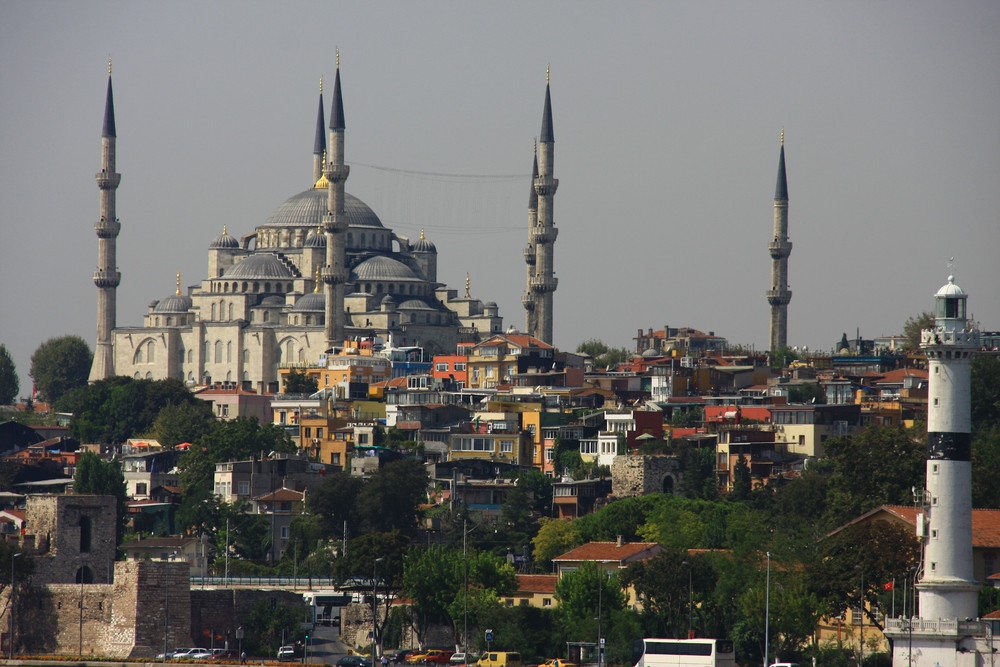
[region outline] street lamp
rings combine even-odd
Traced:
[[[606,560],[598,562],[598,591],[599,595],[598,622],[598,667],[603,664],[603,647],[601,646],[602,626],[602,603],[603,579],[605,575],[604,565],[615,561]]]
[[[913,619],[916,613],[915,605],[916,606],[915,594],[914,597],[911,601],[910,614],[907,620],[908,632],[908,667],[912,667],[912,629]],[[912,579],[911,584],[911,590],[915,592],[915,581],[917,570],[917,566],[912,566],[908,572]]]
[[[372,652],[371,663],[373,667],[376,662],[376,653],[377,613],[377,564],[385,560],[382,556],[374,560],[373,567],[373,597],[372,602],[373,620],[372,643]]]
[[[858,565],[854,568],[860,571],[860,644],[859,667],[863,667],[864,663],[864,621],[865,601],[864,578],[864,572],[863,565]]]
[[[689,616],[688,639],[692,639],[693,637],[693,574],[692,575],[693,569],[691,563],[687,561],[682,562],[682,566],[687,567],[689,572]]]
[[[9,599],[10,609],[10,634],[9,659],[13,661],[14,651],[14,633],[15,627],[14,623],[15,603],[15,558],[22,556],[21,552],[12,554],[11,561],[11,591]]]
[[[765,622],[765,639],[763,667],[768,667],[769,657],[769,591],[770,569],[770,552],[766,552],[767,560],[766,591]]]

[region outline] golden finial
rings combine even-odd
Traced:
[[[109,55],[108,67],[108,71],[109,77],[112,73],[112,58],[110,54]]]
[[[323,92],[323,78],[321,74],[319,81],[319,92],[321,96]]]
[[[322,235],[322,225],[320,224],[317,225],[316,234],[318,235]]]
[[[176,275],[176,290],[175,294],[179,296],[180,294],[181,296],[181,275],[179,271],[179,269]]]
[[[320,270],[317,266],[315,273],[315,280],[314,293],[319,293],[320,289]]]
[[[425,236],[424,231],[425,230],[421,229],[420,236],[420,240],[425,240]]]
[[[547,86],[550,82],[550,68],[549,64],[547,64],[546,71],[546,80]]]
[[[227,227],[224,223],[223,234],[223,236],[226,236],[227,234]]]
[[[471,298],[470,291],[470,276],[468,272],[467,274],[465,284],[466,291],[465,294],[465,298]]]
[[[339,47],[335,47],[336,59],[336,67],[339,71],[340,62],[339,53]]]
[[[780,135],[780,140],[782,147],[784,143],[784,128],[782,127]]]

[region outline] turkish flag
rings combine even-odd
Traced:
[[[888,591],[894,590],[894,581],[883,584],[883,590]]]

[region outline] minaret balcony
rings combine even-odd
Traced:
[[[550,244],[554,243],[558,235],[558,229],[553,226],[548,227],[534,227],[529,232],[529,242],[535,245],[544,244]]]
[[[790,255],[792,248],[792,243],[786,240],[784,241],[773,241],[768,244],[768,248],[771,258],[776,260],[786,258]]]
[[[95,175],[99,189],[104,190],[113,189],[117,188],[120,182],[121,177],[120,173],[103,171]]]
[[[536,261],[535,249],[530,246],[525,248],[523,252],[525,260],[528,265],[535,265]]]
[[[111,271],[99,270],[94,273],[94,283],[99,288],[115,288],[120,284],[121,278],[120,272],[116,271]]]
[[[344,181],[348,178],[350,171],[350,165],[327,163],[324,169],[324,176],[332,183],[338,183]]]
[[[335,285],[345,283],[348,278],[348,273],[346,269],[342,268],[335,268],[327,266],[324,266],[320,272],[322,283]]]
[[[346,232],[348,228],[349,224],[345,214],[341,214],[336,216],[328,212],[329,213],[324,214],[322,220],[324,232],[335,234]]]
[[[921,331],[920,349],[928,351],[936,351],[935,358],[953,358],[942,356],[941,350],[953,350],[958,348],[977,350],[981,347],[980,331],[976,330],[967,330],[955,331],[949,330],[944,327],[935,328]],[[955,355],[960,354],[956,350]],[[951,351],[947,355],[952,355]]]
[[[95,223],[95,230],[99,238],[115,238],[119,235],[121,226],[117,220],[108,221],[102,220]]]
[[[534,295],[529,292],[524,294],[523,294],[521,298],[522,304],[527,311],[533,311],[535,307],[535,302]]]
[[[538,276],[540,277],[534,277],[529,280],[530,289],[535,293],[548,293],[556,291],[558,284],[558,279],[554,277]]]
[[[554,195],[559,185],[559,180],[548,176],[539,176],[534,181],[534,186],[536,194],[541,197],[546,197]]]
[[[792,295],[792,291],[785,289],[778,289],[776,290],[768,290],[766,294],[768,302],[772,306],[782,306],[786,305],[790,302]]]

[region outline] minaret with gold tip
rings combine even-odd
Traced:
[[[328,211],[323,217],[323,226],[326,239],[326,263],[321,272],[325,297],[325,343],[328,350],[344,344],[345,336],[344,290],[348,274],[345,264],[345,235],[348,225],[344,207],[345,195],[345,182],[349,175],[350,167],[344,164],[344,141],[345,121],[339,67],[339,48],[336,53],[336,73],[329,127],[328,160],[324,166],[324,175],[329,182],[328,191]]]
[[[317,122],[314,144],[313,163],[313,183],[318,182],[323,174],[324,157],[326,153],[325,121],[324,117],[323,96],[323,80],[320,76],[319,87],[319,98]]]
[[[112,333],[116,325],[116,290],[121,278],[116,261],[116,240],[120,230],[120,224],[116,216],[116,191],[121,177],[115,170],[116,135],[111,73],[112,65],[109,56],[106,102],[102,133],[102,148],[101,171],[95,175],[100,192],[100,218],[95,227],[99,242],[98,266],[93,279],[98,289],[97,338],[89,381],[93,382],[115,375],[112,341]]]
[[[554,196],[560,182],[553,177],[554,169],[554,137],[550,93],[549,70],[547,66],[546,75],[546,89],[541,130],[539,141],[538,174],[534,179],[534,189],[537,196],[537,220],[529,235],[529,245],[535,248],[535,260],[534,275],[529,281],[534,303],[534,329],[528,333],[548,344],[553,344],[553,294],[559,282],[554,276],[553,262],[554,258],[554,244],[559,231],[554,225]]]
[[[788,193],[785,166],[784,143],[784,129],[781,133],[781,145],[774,203],[774,219],[773,240],[767,245],[772,259],[771,286],[766,295],[770,308],[770,350],[772,354],[787,346],[787,307],[793,294],[788,288],[788,258],[792,249],[792,244],[788,239]]]
[[[536,253],[531,237],[537,224],[538,216],[538,196],[535,190],[535,180],[539,177],[537,139],[534,143],[534,152],[532,176],[532,181],[529,194],[528,215],[529,241],[524,250],[524,257],[527,265],[526,290],[522,297],[522,303],[526,311],[526,333],[533,336],[536,329],[535,304],[534,294],[531,286],[531,282],[535,275]]]

